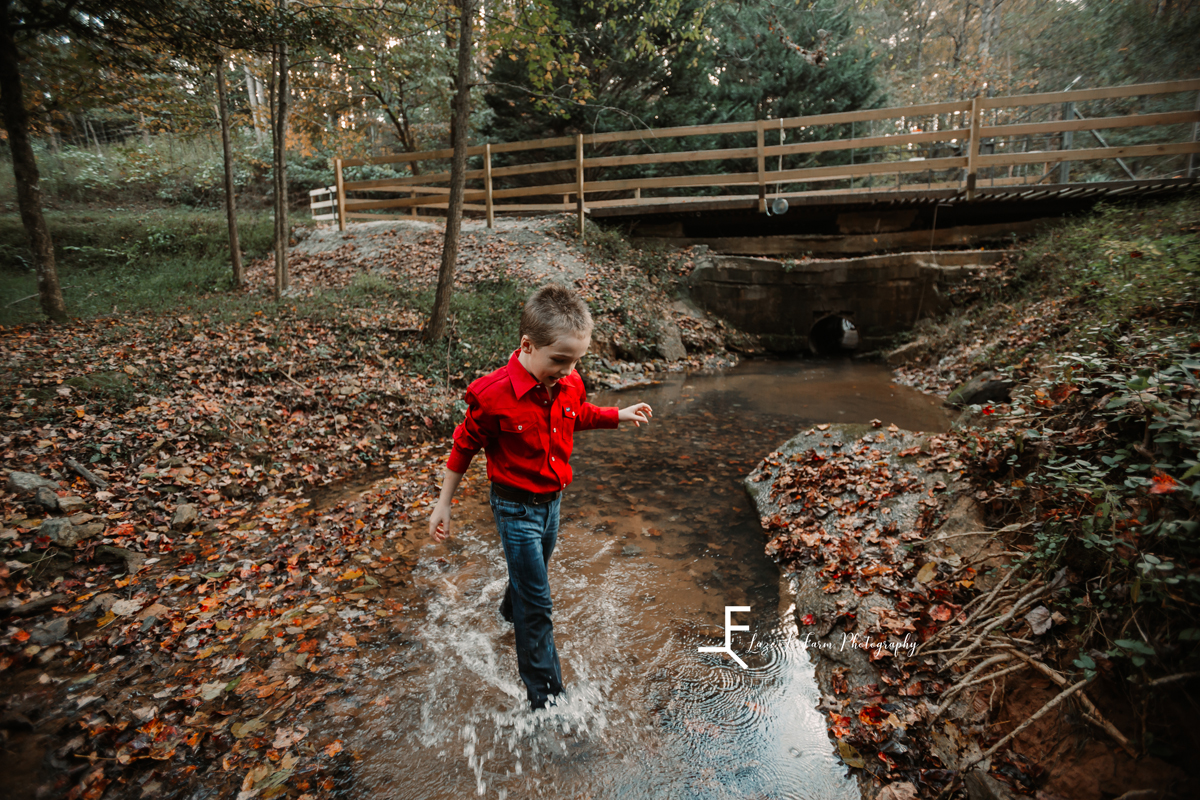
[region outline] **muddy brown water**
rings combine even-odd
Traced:
[[[660,385],[591,397],[599,405],[626,405],[642,399],[655,408],[650,426],[578,433],[573,461],[576,478],[563,500],[561,533],[550,568],[556,635],[568,693],[566,703],[542,712],[529,712],[517,674],[512,631],[496,612],[507,574],[487,502],[481,463],[473,467],[456,508],[454,540],[421,545],[405,632],[357,661],[344,693],[328,705],[320,726],[342,738],[353,756],[336,785],[340,798],[705,798],[855,798],[859,793],[829,745],[809,655],[801,646],[777,566],[763,554],[763,534],[740,482],[762,456],[810,423],[884,421],[911,430],[945,430],[948,420],[937,399],[891,383],[889,370],[875,364],[751,363],[717,374],[667,377]],[[750,630],[732,633],[732,646],[745,668],[723,653],[701,653],[697,648],[722,645],[725,606],[750,606],[732,619]]]

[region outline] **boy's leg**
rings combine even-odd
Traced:
[[[504,500],[492,495],[491,503],[508,566],[519,672],[533,709],[543,707],[549,697],[562,692],[561,670],[553,636],[552,605],[547,573],[547,567],[556,542],[559,516],[559,500],[543,505],[526,505]]]
[[[506,586],[505,593],[499,611],[501,615],[507,622],[512,623],[513,619],[512,589],[510,581]]]

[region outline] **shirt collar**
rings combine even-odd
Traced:
[[[522,398],[526,393],[540,385],[519,361],[520,350],[518,347],[511,355],[507,365],[507,369],[511,384],[515,394],[518,399]]]

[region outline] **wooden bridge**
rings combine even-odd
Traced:
[[[737,212],[762,217],[802,208],[925,205],[942,206],[1092,199],[1171,191],[1194,186],[1200,173],[1200,79],[999,97],[750,122],[609,132],[470,146],[464,211],[482,214],[490,227],[496,214],[576,211],[582,232],[584,217],[659,221],[682,215]],[[350,220],[425,219],[448,208],[450,149],[335,160],[336,185],[311,191],[313,219],[336,222],[342,231]]]

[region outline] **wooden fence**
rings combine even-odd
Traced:
[[[1072,174],[1087,181],[1145,177],[1194,177],[1200,121],[1200,79],[1159,83],[998,97],[753,122],[611,132],[471,146],[465,210],[484,214],[490,227],[497,212],[547,212],[576,210],[581,228],[588,208],[669,204],[756,197],[760,212],[775,198],[834,193],[956,188],[966,200],[974,200],[979,187],[1071,182]],[[447,209],[450,149],[335,161],[336,185],[311,191],[313,219],[335,221],[343,231],[348,220],[412,218],[418,209]],[[374,179],[345,180],[348,169],[399,164],[410,173]],[[709,147],[671,149],[694,137],[704,137]],[[1099,131],[1115,131],[1127,141],[1113,147]],[[745,146],[726,146],[742,137]],[[1114,105],[1127,113],[1110,114]]]

